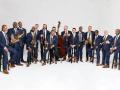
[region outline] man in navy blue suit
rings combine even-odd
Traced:
[[[105,29],[103,38],[102,51],[102,62],[103,68],[109,68],[110,52],[110,48],[112,47],[113,42],[113,38],[110,34],[109,36],[107,29],[106,31]]]
[[[27,48],[28,52],[27,61],[27,67],[29,67],[32,62],[36,62],[35,63],[37,62],[36,55],[36,51],[35,53],[37,46],[36,48],[37,44],[36,41],[37,43],[37,36],[35,31],[35,29],[36,31],[35,26],[33,26],[30,32],[27,34],[26,39]]]
[[[36,28],[35,32],[37,36],[36,39],[37,39],[36,42],[36,47],[35,52],[36,56],[35,57],[37,60],[38,62],[38,50],[39,40],[38,36],[39,32],[39,24],[35,24],[35,30]]]
[[[22,22],[20,20],[18,23],[18,29],[20,30],[20,34],[24,34],[23,35],[20,39],[20,49],[21,47],[20,52],[20,61],[24,63],[26,63],[26,62],[23,58],[24,49],[26,41],[26,30],[27,29],[23,28]]]
[[[96,60],[97,58],[96,62],[96,66],[99,66],[100,64],[100,52],[102,47],[101,42],[102,44],[102,37],[103,36],[99,35],[99,31],[97,29],[95,32],[95,36],[94,47],[96,51]]]
[[[93,62],[94,60],[94,52],[93,48],[94,44],[95,34],[93,30],[92,32],[92,26],[88,26],[88,33],[87,31],[85,36],[86,42],[86,63],[89,59],[90,57],[90,62]]]
[[[8,63],[8,55],[9,49],[8,51],[9,42],[7,36],[7,34],[6,34],[8,30],[7,27],[7,25],[3,25],[2,27],[2,31],[0,31],[0,47],[2,51],[3,59],[3,73],[5,74],[9,74],[8,69],[7,71]]]
[[[64,55],[63,60],[66,60],[66,57],[69,52],[68,48],[70,47],[70,36],[72,33],[72,32],[68,30],[68,26],[65,25],[64,27],[64,31],[61,32],[61,36],[63,37],[64,43],[63,41],[63,46],[65,50],[65,57]]]
[[[50,57],[50,64],[54,63],[57,64],[57,58],[58,60],[57,56],[58,58],[57,53],[59,52],[57,52],[58,38],[56,35],[56,31],[54,30],[52,30],[49,38],[49,42],[47,43],[49,43],[49,47]]]
[[[0,47],[0,73],[1,71],[1,65],[2,55],[2,51]]]
[[[43,24],[43,28],[38,32],[38,36],[37,37],[40,42],[41,54],[41,61],[43,61],[46,57],[46,55],[43,55],[45,47],[46,46],[45,43],[47,43],[50,35],[50,33],[47,29],[47,24]],[[44,56],[45,56],[45,57],[44,58]]]
[[[71,62],[78,62],[77,55],[76,50],[77,52],[77,41],[78,43],[77,37],[76,28],[73,28],[72,30],[72,34],[70,36],[70,40],[69,38],[70,42],[69,40],[70,44],[69,51],[68,53],[68,57]]]
[[[13,61],[17,58],[15,58],[17,52],[14,50],[15,49],[10,46],[9,47],[9,43],[10,45],[7,33],[8,29],[7,30],[7,25],[2,25],[2,31],[0,31],[0,43],[1,53],[3,57],[3,73],[5,74],[9,74],[8,69],[7,71],[8,63],[8,52],[12,53],[13,55],[12,60],[13,58]],[[11,67],[16,67],[12,65]],[[15,63],[13,63],[13,64],[14,64]]]
[[[79,31],[77,33],[77,55],[78,61],[79,59],[82,63],[83,61],[83,49],[85,41],[85,32],[84,34],[83,29],[81,25],[79,28]]]
[[[22,65],[20,60],[20,50],[22,49],[20,48],[20,40],[17,40],[14,42],[15,38],[16,37],[21,34],[21,31],[18,29],[18,25],[17,22],[13,22],[13,28],[8,29],[8,33],[7,34],[8,34],[8,38],[9,38],[10,46],[15,49],[14,50],[16,50],[17,53],[17,55],[15,56],[16,58],[14,62],[15,64],[19,66],[23,66],[23,64]],[[10,62],[13,62],[11,61],[13,56],[14,57],[13,53],[10,53],[10,57],[11,57],[11,59]],[[13,41],[13,42],[12,42]],[[14,43],[13,42],[14,42]]]
[[[114,52],[113,65],[114,67],[117,68],[117,64],[119,63],[118,69],[120,70],[120,61],[118,61],[118,60],[120,56],[119,55],[120,54],[120,29],[117,29],[115,31],[116,36],[114,37],[114,43],[113,43],[113,47],[111,48],[111,52]],[[119,57],[118,56],[119,56]]]

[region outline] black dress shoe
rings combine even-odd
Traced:
[[[82,58],[81,60],[80,58],[80,62],[83,62]]]
[[[26,67],[29,67],[30,65],[31,64],[27,63]]]
[[[18,66],[23,66],[23,64],[19,63],[21,64],[15,64]]]
[[[26,61],[22,60],[20,61],[23,63],[28,63]]]

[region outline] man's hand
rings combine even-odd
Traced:
[[[107,39],[106,44],[110,44],[110,43]]]
[[[29,46],[28,48],[28,52],[31,52],[32,50]]]
[[[6,47],[4,47],[4,51],[7,52],[8,52],[8,48]]]

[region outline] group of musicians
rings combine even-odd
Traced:
[[[69,31],[67,25],[64,26],[64,31],[62,31],[60,35],[59,32],[60,22],[58,22],[58,26],[56,27],[52,27],[52,29],[50,32],[47,28],[47,24],[43,24],[43,26],[41,30],[39,30],[39,24],[35,24],[31,29],[29,33],[27,33],[26,29],[22,27],[22,22],[20,21],[18,22],[13,22],[13,28],[8,29],[8,25],[2,25],[2,27],[0,33],[0,71],[2,65],[3,69],[3,73],[5,74],[9,74],[9,69],[18,66],[23,66],[22,62],[23,63],[26,63],[27,68],[28,67],[33,63],[37,63],[38,61],[43,65],[41,66],[48,64],[53,64],[53,63],[57,64],[58,61],[66,61],[72,63],[78,63],[78,61],[83,62],[83,48],[85,45],[86,51],[86,62],[90,62],[93,63],[95,59],[95,55],[96,57],[96,66],[101,66],[104,68],[109,68],[110,66],[110,57],[113,52],[114,55],[113,57],[112,68],[118,68],[120,71],[120,29],[116,29],[115,32],[116,35],[113,37],[109,34],[107,30],[104,31],[104,35],[102,36],[100,35],[98,30],[92,31],[92,26],[88,26],[88,30],[87,32],[83,32],[83,28],[81,25],[77,31],[76,28],[72,28],[72,31]],[[24,53],[24,49],[27,49],[27,61],[23,59]],[[38,56],[39,52],[41,56],[41,60],[38,60]],[[38,50],[40,46],[40,53]],[[100,54],[102,51],[102,55]]]

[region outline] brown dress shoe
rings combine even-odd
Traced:
[[[13,64],[12,63],[10,67],[13,68],[16,66]]]
[[[104,65],[103,68],[109,68],[109,65]]]
[[[3,70],[4,75],[5,74],[9,74],[10,73],[6,70]]]

